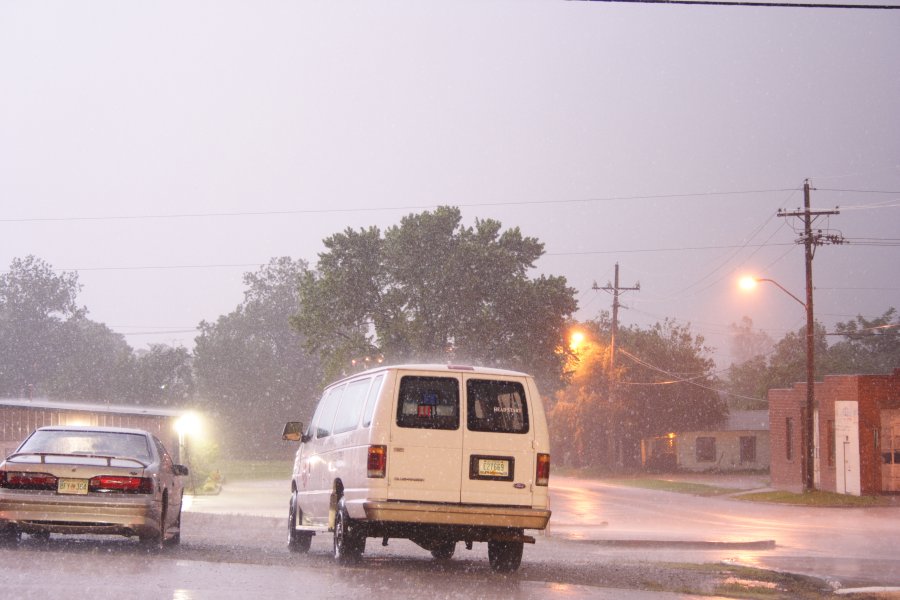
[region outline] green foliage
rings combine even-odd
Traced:
[[[273,259],[256,273],[248,273],[244,279],[247,288],[244,301],[232,312],[219,318],[215,323],[202,322],[194,354],[194,367],[203,408],[217,423],[229,454],[252,456],[283,450],[279,434],[284,423],[289,420],[309,419],[315,404],[315,395],[322,378],[317,358],[303,350],[303,337],[290,327],[289,318],[297,311],[299,287],[307,274],[306,262],[284,257]]]
[[[639,445],[642,438],[664,435],[670,432],[701,430],[718,424],[726,414],[726,408],[712,388],[714,365],[700,336],[694,336],[688,327],[667,320],[648,329],[631,327],[619,330],[614,375],[610,370],[610,322],[607,314],[598,320],[583,324],[579,327],[587,333],[588,342],[578,349],[578,360],[572,373],[570,385],[557,393],[549,415],[554,452],[567,464],[578,466],[604,465],[610,469],[627,468],[639,464]]]
[[[132,363],[132,378],[125,396],[134,403],[158,406],[168,405],[183,406],[193,397],[195,387],[192,366],[192,358],[188,350],[182,347],[175,348],[160,344],[153,344],[148,351],[135,353]]]
[[[828,351],[825,366],[829,374],[887,374],[900,367],[900,316],[892,306],[880,317],[870,320],[857,316],[855,320],[837,324],[834,331],[842,336]]]
[[[123,337],[102,324],[88,319],[86,309],[77,305],[76,299],[80,286],[75,273],[56,274],[49,264],[32,255],[22,259],[14,259],[8,272],[0,276],[0,396],[19,396],[28,394],[69,400],[104,401],[157,405],[164,404],[181,405],[192,395],[192,382],[189,353],[185,349],[154,345],[148,353],[136,356]]]
[[[80,287],[75,273],[56,274],[49,264],[32,255],[24,259],[14,258],[8,272],[0,276],[0,393],[7,396],[16,396],[28,393],[40,394],[46,390],[48,381],[59,371],[58,364],[66,352],[65,342],[72,332],[65,329],[67,322],[81,317],[85,311],[76,305],[76,297]]]
[[[315,273],[307,274],[301,287],[300,310],[292,322],[306,337],[308,348],[323,355],[329,377],[345,372],[354,358],[379,355],[389,362],[421,361],[434,362],[459,361],[524,370],[532,373],[547,386],[553,389],[560,382],[564,358],[558,351],[564,338],[566,320],[575,310],[574,290],[560,277],[527,278],[527,273],[543,253],[543,245],[534,238],[524,237],[517,228],[501,231],[501,224],[493,220],[476,220],[474,227],[462,227],[459,209],[443,206],[434,211],[408,215],[382,234],[377,228],[344,231],[327,238]]]
[[[858,315],[855,320],[836,324],[834,334],[839,340],[829,346],[825,329],[819,322],[815,325],[814,352],[816,380],[821,380],[825,375],[846,374],[887,374],[900,367],[900,320],[894,308],[890,308],[881,316],[870,321]],[[757,398],[759,405],[765,406],[768,389],[790,388],[794,383],[806,380],[806,327],[794,332],[789,332],[777,343],[772,351],[766,354],[760,354],[730,366],[725,386],[739,401],[731,400],[731,405],[736,408],[742,403],[747,404],[747,398]],[[738,336],[754,335],[745,329],[734,328]],[[745,317],[744,323],[752,326],[752,322]]]

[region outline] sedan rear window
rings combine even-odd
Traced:
[[[397,421],[399,427],[454,430],[459,428],[459,384],[455,378],[415,376],[403,376],[400,385]]]
[[[469,379],[466,383],[467,405],[467,426],[470,431],[507,433],[527,433],[529,429],[529,421],[524,387],[519,382],[473,379]]]
[[[66,454],[128,458],[134,458],[148,463],[153,459],[147,437],[139,434],[120,432],[53,430],[38,430],[24,442],[17,452],[22,453]]]

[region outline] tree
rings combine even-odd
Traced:
[[[233,454],[258,455],[276,452],[282,447],[278,434],[285,421],[310,418],[317,399],[315,395],[322,380],[318,359],[303,349],[303,337],[290,327],[289,318],[297,312],[299,287],[305,279],[308,265],[303,261],[282,257],[273,259],[257,272],[244,274],[246,288],[244,300],[233,312],[222,316],[214,323],[202,322],[194,353],[194,366],[201,403],[219,424]]]
[[[854,320],[836,324],[833,335],[840,336],[840,340],[830,346],[824,326],[817,322],[815,326],[814,352],[816,380],[830,374],[869,374],[890,373],[900,365],[900,321],[894,308],[889,308],[882,316],[869,320],[859,316]],[[806,379],[806,331],[804,327],[795,332],[789,332],[774,346],[774,350],[765,356],[759,355],[729,367],[727,387],[732,393],[746,397],[756,397],[764,405],[768,391],[774,388],[786,388]],[[750,326],[750,321],[745,317],[744,323]]]
[[[56,274],[50,265],[39,258],[30,255],[23,259],[13,258],[9,271],[0,276],[0,395],[13,396],[29,393],[42,393],[56,373],[65,348],[59,346],[64,337],[63,326],[67,321],[83,317],[86,309],[76,306],[76,296],[80,289],[76,273]]]
[[[733,361],[729,367],[724,385],[729,393],[728,398],[729,406],[736,409],[764,409],[768,382],[768,355],[774,351],[775,345],[772,339],[766,332],[753,329],[753,320],[744,315],[740,324],[732,324],[731,354]]]
[[[309,349],[322,353],[330,376],[345,371],[353,358],[377,355],[395,363],[409,360],[433,362],[462,361],[529,371],[551,390],[561,382],[563,358],[558,351],[563,340],[567,318],[575,311],[574,290],[560,277],[526,277],[544,250],[538,239],[523,236],[517,227],[503,231],[495,220],[476,220],[474,227],[462,227],[459,208],[440,207],[433,211],[409,215],[382,233],[376,228],[347,230],[327,238],[315,272],[308,273],[301,287],[300,310],[292,322],[306,337]]]
[[[766,355],[771,352],[774,346],[774,342],[769,334],[761,330],[754,330],[752,318],[744,316],[739,324],[732,323],[730,327],[732,335],[731,342],[731,353],[733,362],[738,364]]]
[[[58,329],[54,349],[56,353],[55,368],[49,372],[41,389],[47,396],[71,400],[84,400],[88,401],[109,400],[128,403],[132,400],[131,383],[134,366],[132,350],[121,335],[113,332],[106,326],[83,317],[76,317],[62,323]]]
[[[192,358],[190,353],[185,347],[173,347],[163,344],[152,344],[148,350],[135,353],[132,361],[130,386],[129,384],[127,394],[132,403],[159,406],[183,406],[193,399],[194,391],[194,379],[192,367]]]
[[[892,306],[881,316],[871,320],[858,316],[855,320],[836,324],[835,332],[843,338],[828,349],[826,368],[830,374],[887,374],[900,367],[900,317]]]
[[[577,464],[605,465],[609,468],[633,467],[640,463],[639,446],[641,439],[661,436],[671,432],[700,430],[718,424],[728,412],[714,388],[714,363],[701,335],[694,336],[687,326],[668,320],[643,330],[635,326],[619,329],[615,374],[610,372],[609,337],[611,326],[608,315],[604,313],[599,320],[582,324],[592,342],[580,355],[580,363],[573,375],[571,385],[557,394],[557,402],[550,413],[551,424],[568,428],[552,431],[555,440],[564,439],[564,447]]]

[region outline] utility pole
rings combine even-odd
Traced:
[[[814,326],[812,263],[817,245],[844,243],[841,234],[828,234],[819,229],[815,234],[811,228],[815,217],[840,214],[838,210],[812,211],[810,205],[810,182],[808,178],[804,182],[804,211],[792,211],[778,210],[777,217],[801,217],[805,226],[802,236],[795,241],[805,245],[806,301],[804,305],[806,313],[806,389],[807,394],[804,419],[805,452],[804,457],[804,490],[815,490],[815,488],[815,418],[818,409],[814,389],[814,353],[815,347]]]
[[[613,294],[612,315],[610,352],[610,372],[614,374],[616,341],[618,325],[619,293],[627,291],[640,291],[640,285],[637,281],[634,287],[620,287],[619,282],[619,264],[616,262],[614,273],[614,284],[607,283],[606,286],[600,287],[594,282],[592,290],[604,290]]]
[[[618,310],[620,306],[619,297],[620,292],[633,291],[640,291],[640,285],[637,281],[633,287],[620,287],[619,278],[619,264],[616,262],[614,273],[614,283],[601,287],[594,283],[591,289],[612,292],[613,296],[610,351],[609,371],[610,375],[610,379],[609,400],[610,404],[614,403],[616,383],[615,363],[616,351],[616,341],[618,326]],[[616,437],[613,450],[616,455],[618,464],[622,466],[623,462],[622,449]]]

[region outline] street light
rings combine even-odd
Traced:
[[[812,289],[807,281],[807,302],[803,301],[776,281],[768,278],[758,278],[750,276],[741,279],[738,285],[744,290],[753,290],[759,282],[768,282],[773,284],[805,308],[807,322],[806,331],[806,379],[807,389],[806,412],[804,420],[805,428],[805,451],[804,490],[815,490],[814,439],[815,428],[814,423],[816,406],[814,390],[814,319],[812,299]]]

